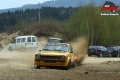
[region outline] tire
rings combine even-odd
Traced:
[[[35,64],[34,65],[35,70],[36,69],[40,69],[40,66],[39,66]]]
[[[88,54],[89,57],[91,57],[91,54]]]
[[[0,45],[0,51],[2,51],[2,47]]]
[[[9,51],[13,51],[11,47],[9,47],[8,51],[9,49]]]
[[[103,57],[103,54],[101,53],[98,55],[101,57]]]
[[[70,59],[67,66],[66,65],[65,70],[69,70],[71,67],[71,59]]]
[[[111,57],[111,54],[109,52],[108,57]]]
[[[20,50],[22,52],[24,52],[25,50],[22,46]]]
[[[77,63],[77,60],[73,63],[73,67],[76,67],[77,65],[76,61]]]
[[[120,54],[117,54],[117,57],[120,57]]]

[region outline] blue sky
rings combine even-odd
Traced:
[[[5,9],[12,8],[21,7],[26,4],[38,4],[39,2],[42,3],[46,1],[52,1],[50,0],[0,0],[0,10]]]

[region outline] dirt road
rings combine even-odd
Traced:
[[[77,66],[76,68],[71,68],[70,70],[66,70],[56,69],[55,68],[51,69],[46,68],[38,69],[34,69],[33,66],[33,61],[35,52],[18,52],[16,51],[10,52],[6,50],[2,50],[4,51],[0,52],[0,80],[119,80],[120,78],[120,58],[104,58],[100,58],[93,56],[95,57],[86,57],[84,61],[81,66]]]

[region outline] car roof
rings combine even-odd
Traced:
[[[48,39],[54,39],[63,40],[61,38],[57,38],[51,37]]]
[[[31,35],[25,35],[23,36],[18,36],[15,38],[20,38],[31,37],[29,36],[34,37],[36,36]]]
[[[118,45],[110,45],[107,47],[116,47]]]
[[[91,45],[91,46],[88,47],[105,47],[103,46]]]
[[[67,43],[46,43],[49,44],[60,44],[67,45],[71,45]]]

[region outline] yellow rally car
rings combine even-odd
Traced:
[[[62,67],[67,70],[71,68],[71,67],[75,67],[76,66],[77,58],[75,55],[74,51],[71,45],[66,43],[47,43],[43,48],[42,50],[35,54],[34,61],[34,68],[39,69],[37,68],[44,67],[52,67],[50,66],[55,67]]]

